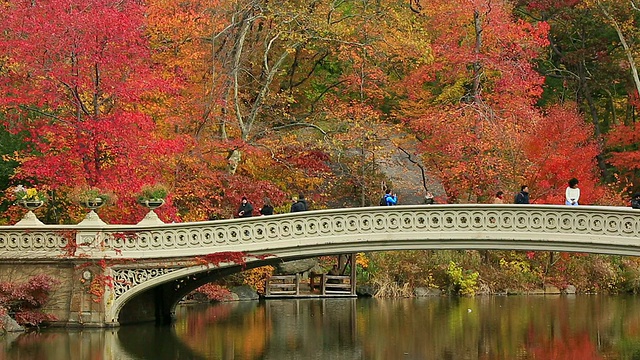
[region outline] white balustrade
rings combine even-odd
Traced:
[[[355,208],[323,210],[259,217],[201,222],[143,225],[88,225],[0,226],[0,259],[36,259],[80,256],[84,258],[129,258],[133,259],[190,257],[218,252],[239,251],[255,254],[269,253],[281,256],[308,255],[328,253],[404,249],[519,249],[588,252],[627,255],[640,255],[640,211],[629,208],[586,206],[572,207],[549,205],[499,205],[472,204],[468,205],[431,205]]]

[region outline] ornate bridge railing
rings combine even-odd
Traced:
[[[271,254],[283,257],[299,257],[323,254],[384,250],[417,249],[515,249],[586,252],[639,256],[640,252],[640,212],[629,208],[586,206],[572,207],[549,205],[431,205],[334,209],[260,217],[202,222],[161,224],[151,226],[123,225],[82,226],[78,225],[8,226],[0,226],[0,259],[31,259],[81,257],[86,258],[110,258],[157,259],[195,256],[220,252],[240,251],[252,254]]]

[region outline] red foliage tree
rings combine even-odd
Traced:
[[[423,13],[432,16],[428,30],[432,37],[433,61],[413,71],[403,84],[408,99],[402,106],[401,117],[416,132],[426,164],[437,172],[443,182],[449,201],[480,201],[488,199],[496,190],[514,188],[523,179],[518,169],[522,160],[521,142],[524,131],[539,114],[534,104],[542,93],[543,77],[536,72],[532,61],[547,43],[546,36],[549,27],[543,22],[536,26],[512,19],[508,4],[482,1],[469,1],[467,6],[445,1],[435,1],[424,4]]]
[[[204,294],[210,301],[219,301],[230,300],[232,299],[232,295],[231,291],[226,288],[222,286],[217,284],[209,283],[198,288],[193,292]]]
[[[613,127],[606,137],[606,145],[609,157],[608,161],[611,165],[615,166],[623,179],[627,179],[632,184],[638,184],[640,181],[640,147],[637,145],[640,144],[640,123],[635,123],[631,124],[621,124]]]
[[[606,190],[599,183],[599,175],[596,157],[600,152],[599,146],[592,136],[593,132],[593,126],[582,119],[577,112],[574,106],[557,106],[550,108],[545,115],[536,122],[531,124],[523,141],[525,158],[522,163],[522,170],[525,175],[526,181],[530,188],[532,203],[564,204],[566,187],[569,179],[576,178],[580,181],[578,186],[581,190],[580,204],[591,204],[598,203],[603,197]]]
[[[180,148],[180,141],[163,139],[156,133],[156,122],[146,109],[148,103],[167,96],[172,89],[156,74],[157,68],[151,61],[150,49],[144,34],[145,8],[139,1],[93,0],[89,1],[65,0],[19,1],[4,4],[0,19],[0,51],[4,56],[4,71],[0,76],[0,89],[4,95],[0,100],[0,107],[6,114],[7,127],[14,131],[28,130],[29,151],[18,156],[21,165],[15,179],[33,179],[55,190],[64,184],[87,184],[104,188],[120,195],[120,204],[107,216],[115,220],[126,220],[133,215],[133,202],[125,202],[145,183],[154,182],[163,175],[160,165],[166,165],[170,156]]]
[[[4,282],[0,282],[0,310],[4,310],[11,314],[19,325],[36,326],[43,322],[55,320],[54,316],[42,312],[41,308],[49,298],[50,292],[58,282],[46,274],[42,274],[31,277],[26,283]]]

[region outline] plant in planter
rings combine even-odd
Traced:
[[[113,198],[112,194],[95,187],[82,187],[76,189],[73,194],[73,199],[80,204],[92,210],[97,209],[109,203]]]
[[[35,188],[26,188],[19,184],[14,190],[15,199],[15,204],[19,205],[27,209],[29,211],[24,215],[23,219],[16,223],[16,225],[44,225],[40,220],[39,221],[33,211],[43,205],[47,198],[46,193],[38,190]]]
[[[163,205],[168,194],[167,188],[162,184],[155,184],[153,185],[145,185],[139,194],[137,200],[140,204],[150,209],[146,216],[137,225],[147,225],[162,224],[163,222],[153,210]]]
[[[71,198],[72,200],[91,210],[78,225],[104,225],[107,224],[103,222],[95,211],[101,207],[113,201],[114,197],[111,193],[108,192],[95,187],[89,187],[85,186],[76,188],[71,194]]]
[[[14,190],[14,192],[16,199],[15,203],[19,205],[23,206],[31,210],[41,206],[46,201],[47,197],[45,192],[39,191],[35,188],[26,188],[22,185],[18,185]]]
[[[164,204],[165,200],[168,195],[168,191],[167,187],[162,184],[156,184],[152,185],[146,185],[142,188],[137,200],[141,204],[149,208],[153,209],[161,206]]]

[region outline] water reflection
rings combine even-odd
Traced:
[[[197,352],[210,359],[291,359],[295,358],[316,359],[358,359],[360,351],[356,344],[356,299],[333,299],[331,300],[271,300],[261,303],[226,303],[213,307],[209,306],[183,307],[178,315],[179,320],[176,324],[176,335],[194,348]]]
[[[524,297],[433,298],[392,300],[358,299],[272,300],[264,302],[229,303],[212,306],[184,306],[178,308],[178,320],[172,327],[157,327],[153,325],[127,326],[118,329],[81,331],[50,330],[37,333],[8,336],[0,342],[0,359],[155,359],[375,359],[640,359],[640,297],[580,296],[576,297],[560,296]]]

